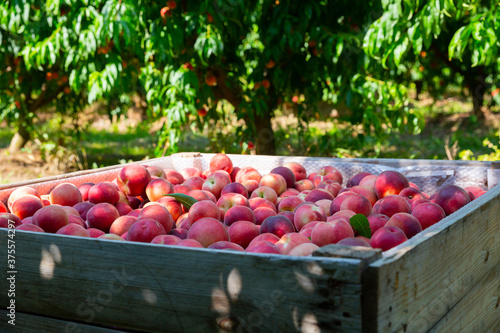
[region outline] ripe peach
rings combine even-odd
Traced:
[[[353,186],[349,188],[349,192],[350,191],[360,194],[367,198],[372,206],[375,204],[378,199],[377,194],[376,196],[375,192],[372,187],[357,185],[358,186]]]
[[[202,218],[209,217],[219,220],[221,219],[219,207],[214,203],[212,201],[208,201],[204,200],[205,201],[199,201],[193,205],[189,211],[188,217],[191,225],[192,225],[200,219]]]
[[[401,213],[399,212],[407,213],[411,213],[411,207],[406,199],[398,195],[389,195],[383,198],[378,200],[373,207],[373,212],[386,215],[390,217],[396,213]]]
[[[276,191],[272,188],[268,186],[260,186],[260,187],[253,191],[253,192],[250,197],[251,199],[256,197],[263,198],[269,201],[275,205],[277,204],[278,197]]]
[[[174,186],[168,180],[161,178],[156,178],[158,179],[151,180],[147,185],[145,189],[146,194],[149,200],[152,201],[157,201],[161,198],[164,197],[165,194],[169,194],[174,193]]]
[[[337,243],[337,244],[342,245],[354,246],[371,247],[367,242],[361,239],[353,237],[349,237],[343,239],[338,242]]]
[[[251,209],[254,210],[264,207],[274,210],[276,213],[277,211],[277,209],[275,204],[274,204],[270,201],[266,199],[259,197],[255,197],[248,200]]]
[[[247,198],[240,194],[234,193],[228,193],[221,195],[221,196],[217,202],[217,205],[221,211],[221,216],[223,219],[227,211],[231,208],[235,206],[245,206],[249,208],[250,206],[248,202]]]
[[[342,202],[347,199],[347,197],[357,193],[350,191],[344,191],[346,192],[339,193],[339,195],[335,198],[332,201],[330,208],[330,214],[332,215],[339,211],[340,211]]]
[[[18,216],[21,220],[27,217],[33,216],[37,211],[43,207],[43,205],[39,197],[32,195],[24,195],[18,199],[13,202],[10,209],[12,213]]]
[[[255,218],[255,222],[257,225],[261,225],[264,220],[269,217],[278,215],[277,214],[276,211],[266,207],[259,207],[253,211]]]
[[[82,195],[79,189],[74,184],[68,183],[63,183],[58,185],[50,191],[49,201],[53,204],[58,204],[62,206],[73,206],[78,203],[82,202]]]
[[[235,182],[242,183],[242,185],[245,181],[252,180],[259,182],[261,181],[262,175],[255,168],[251,167],[244,167],[239,170],[235,177]]]
[[[374,189],[376,194],[379,199],[385,197],[389,195],[396,195],[400,193],[403,189],[409,187],[409,182],[405,176],[397,171],[390,171],[385,171],[379,174],[374,184]]]
[[[130,229],[131,225],[137,221],[137,217],[131,216],[120,216],[112,223],[110,227],[109,232],[120,236],[126,232]]]
[[[202,244],[205,248],[214,243],[220,241],[229,241],[229,237],[228,232],[225,226],[219,221],[213,218],[209,217],[205,217],[196,221],[189,229],[187,238],[196,240]]]
[[[359,183],[358,185],[370,187],[374,189],[375,187],[375,182],[378,176],[376,175],[368,175],[364,177],[363,177]]]
[[[358,214],[362,214],[366,216],[370,215],[372,211],[372,206],[369,200],[365,196],[355,193],[350,195],[341,203],[340,207],[340,211],[345,210],[350,210]]]
[[[252,240],[260,234],[259,228],[253,223],[248,221],[237,221],[229,226],[228,231],[229,239],[233,242],[245,248],[249,245]]]
[[[314,183],[311,181],[307,179],[303,179],[303,180],[298,181],[294,184],[294,188],[300,192],[302,192],[308,190],[313,190],[315,187]]]
[[[232,182],[236,182],[236,176],[241,169],[242,168],[238,167],[233,166],[233,169],[231,173],[230,172],[230,177]]]
[[[267,241],[273,244],[277,243],[280,239],[281,238],[275,235],[276,234],[266,233],[262,233],[254,238],[250,243],[248,246],[251,246],[253,243],[261,241]]]
[[[142,199],[137,198],[139,197],[131,196],[127,196],[127,199],[131,208],[134,209],[140,208],[139,207],[142,202]]]
[[[171,215],[174,221],[177,221],[178,217],[183,214],[183,210],[182,206],[175,198],[167,196],[163,196],[165,197],[160,198],[157,202],[167,209]]]
[[[145,166],[147,170],[151,176],[155,176],[159,178],[164,178],[166,177],[165,173],[163,169],[157,166]]]
[[[343,220],[338,220],[330,222],[319,223],[313,227],[311,234],[311,241],[315,244],[321,247],[328,244],[333,244],[345,238],[354,237],[354,232],[350,224]]]
[[[250,196],[253,192],[254,191],[259,187],[259,182],[255,180],[246,180],[241,183],[246,189],[249,195]]]
[[[227,241],[219,241],[215,243],[214,243],[207,247],[207,248],[212,249],[226,250],[241,251],[245,251],[244,248],[237,244],[233,242]]]
[[[417,218],[420,223],[423,230],[438,222],[443,219],[446,215],[445,211],[440,206],[436,204],[431,202],[426,202],[428,203],[423,203],[417,206],[412,210],[411,215]]]
[[[84,220],[79,216],[74,215],[70,214],[68,214],[68,223],[71,224],[76,224],[81,226],[84,228],[88,227],[87,226]]]
[[[269,187],[273,189],[277,195],[279,195],[284,192],[287,188],[287,184],[285,178],[279,174],[274,174],[270,174],[264,175],[261,179],[259,183],[259,188],[265,186]]]
[[[300,163],[294,162],[289,162],[285,164],[282,166],[288,168],[294,173],[295,179],[296,181],[300,181],[307,178],[307,174],[306,170]]]
[[[307,237],[301,234],[293,232],[294,233],[289,233],[282,236],[279,241],[274,244],[280,249],[280,251],[284,254],[289,254],[290,251],[297,246],[301,244],[307,243],[311,243],[310,239]]]
[[[101,203],[108,203],[114,206],[118,202],[120,198],[119,191],[110,183],[100,182],[90,188],[88,195],[89,202],[96,204]]]
[[[183,184],[188,186],[193,190],[202,190],[202,187],[205,180],[204,178],[198,176],[194,176],[186,179],[183,183]]]
[[[470,193],[469,195],[471,198],[471,201],[478,198],[487,192],[481,188],[477,186],[468,186],[470,187],[465,187],[464,190],[468,193]],[[471,194],[473,195],[471,196],[470,194]]]
[[[316,187],[320,182],[328,180],[332,180],[338,183],[338,184],[342,184],[343,182],[343,177],[339,170],[332,166],[324,166],[317,172],[313,179],[313,182]]]
[[[22,224],[30,224],[34,223],[32,221],[32,215],[31,217],[27,217],[22,220],[21,221]]]
[[[0,203],[0,213],[5,212],[7,212],[7,208],[3,202],[1,200]]]
[[[158,235],[151,240],[151,243],[156,244],[172,245],[176,245],[181,239],[179,237],[172,235]]]
[[[327,217],[322,208],[313,203],[308,203],[306,202],[297,207],[294,211],[294,226],[298,232],[305,225],[313,221],[326,221]]]
[[[278,205],[278,212],[287,211],[291,211],[293,212],[296,208],[296,207],[305,202],[305,201],[297,196],[288,196],[290,197],[283,198]]]
[[[281,198],[285,198],[291,196],[297,196],[300,192],[297,190],[293,188],[288,188],[286,191],[279,195],[278,201]]]
[[[375,213],[373,213],[369,215],[368,214],[367,218],[369,222],[371,233],[372,235],[379,229],[386,225],[390,218],[387,215]]]
[[[351,217],[357,214],[354,211],[345,209],[347,210],[341,210],[339,211],[327,218],[327,222],[330,222],[338,219],[342,219],[346,221],[347,222],[349,222]]]
[[[201,178],[202,172],[200,169],[192,167],[186,167],[180,171],[180,173],[183,177],[185,180],[185,181],[192,177]]]
[[[10,209],[13,202],[22,197],[29,194],[29,195],[33,195],[41,199],[41,197],[37,190],[31,187],[27,186],[21,186],[23,187],[16,188],[9,196],[7,203],[7,207]]]
[[[171,215],[167,209],[161,205],[157,204],[158,205],[154,205],[148,206],[143,209],[138,216],[138,220],[145,219],[153,219],[159,222],[164,229],[167,234],[172,228],[174,224],[174,221]]]
[[[118,210],[112,205],[108,203],[102,202],[104,203],[99,203],[88,210],[87,215],[87,225],[91,228],[96,228],[108,233],[111,225],[116,219],[120,216]]]
[[[166,232],[162,225],[156,220],[148,218],[142,218],[144,219],[139,219],[131,226],[127,232],[126,240],[131,241],[138,242],[142,242],[149,243],[157,236],[166,234]]]
[[[88,193],[91,187],[96,184],[89,182],[85,183],[84,183],[78,186],[79,191],[80,191],[82,197],[82,201],[87,201],[88,199]]]
[[[125,239],[120,236],[119,236],[115,234],[110,233],[108,234],[104,234],[97,237],[99,239],[114,240],[121,241],[125,241]]]
[[[360,181],[365,177],[371,175],[371,173],[367,172],[360,172],[354,175],[349,178],[346,184],[346,187],[350,187],[359,185]]]
[[[188,247],[199,248],[203,248],[203,245],[197,241],[193,239],[182,239],[175,245],[178,246]]]
[[[233,168],[233,164],[231,160],[227,155],[222,153],[218,153],[211,158],[209,164],[209,168],[210,172],[213,172],[219,170],[223,170],[229,173],[230,174],[231,173]]]
[[[169,233],[169,234],[177,237],[181,239],[186,239],[187,237],[188,230],[181,228],[173,228]]]
[[[324,199],[314,202],[317,203],[315,204],[322,208],[325,213],[327,217],[331,216],[330,212],[330,208],[331,206],[332,200]]]
[[[313,252],[319,248],[318,246],[312,243],[305,243],[297,246],[292,249],[288,254],[288,255],[293,256],[308,256],[312,255]]]
[[[77,224],[71,223],[57,230],[56,234],[59,234],[73,236],[87,237],[91,238],[89,233],[86,229],[79,225]]]
[[[421,199],[427,199],[423,193],[418,189],[413,187],[407,187],[402,190],[399,194],[401,196],[405,198],[410,204],[410,205],[415,201]]]
[[[410,204],[411,210],[412,211],[419,205],[423,203],[426,203],[431,202],[427,199],[419,199],[415,200]]]
[[[384,226],[375,232],[372,236],[370,240],[370,245],[374,248],[379,248],[385,251],[390,249],[406,241],[407,238],[403,231],[397,227],[391,226]]]
[[[274,234],[281,238],[284,234],[295,232],[295,229],[292,222],[287,218],[283,216],[278,215],[272,216],[265,219],[262,223],[260,230],[261,234],[268,233]]]
[[[334,199],[334,196],[328,191],[324,189],[313,189],[312,191],[307,194],[304,200],[308,202],[316,202],[323,199],[332,200]]]
[[[222,173],[216,172],[208,176],[207,178],[203,184],[202,189],[211,193],[215,196],[216,200],[220,197],[222,190],[225,186],[231,182],[230,177]]]
[[[282,166],[275,168],[271,170],[271,174],[278,174],[282,176],[285,179],[287,188],[291,188],[294,186],[295,182],[295,176],[294,172],[290,169],[286,167]]]
[[[142,208],[137,208],[139,209],[135,209],[127,214],[127,216],[131,216],[138,217],[138,216],[142,210]]]
[[[4,212],[5,213],[0,213],[0,228],[8,228],[8,227],[10,223],[14,223],[14,227],[16,227],[23,224],[20,218],[13,214]]]
[[[116,207],[118,211],[120,216],[122,216],[126,215],[132,211],[133,209],[127,204],[123,202],[119,202],[114,206]]]
[[[408,213],[397,213],[392,216],[386,224],[386,226],[394,226],[400,228],[405,234],[408,239],[412,238],[413,236],[422,231],[422,227],[420,223],[417,218],[412,215]]]
[[[46,232],[51,233],[55,233],[61,228],[69,224],[68,214],[59,206],[54,205],[50,205],[42,208],[37,211],[33,216],[33,224],[38,226]]]
[[[105,232],[101,230],[94,228],[90,228],[86,229],[89,234],[91,238],[98,238],[100,236],[105,234]]]
[[[231,226],[234,222],[239,221],[248,221],[254,223],[256,223],[256,218],[253,211],[248,207],[244,206],[232,206],[226,213],[224,217],[224,225],[227,226]]]
[[[253,242],[245,249],[246,252],[257,253],[282,254],[279,248],[274,244],[268,241],[256,241],[258,242]]]
[[[245,197],[246,198],[248,198],[248,192],[246,188],[240,183],[232,182],[234,183],[230,183],[225,186],[224,187],[221,192],[221,196],[222,196],[227,193],[234,193],[239,194]]]
[[[143,166],[138,164],[130,164],[122,168],[117,178],[117,181],[119,189],[128,196],[138,196],[143,194],[147,185],[151,180],[151,176],[147,169]]]
[[[36,232],[44,232],[44,230],[38,226],[33,224],[21,224],[14,229],[19,230],[20,230]]]
[[[442,207],[446,214],[449,215],[461,208],[467,204],[471,201],[470,197],[466,191],[462,188],[458,186],[454,185],[447,185],[439,190],[436,195],[434,199],[435,203]]]
[[[201,190],[192,190],[185,194],[192,197],[195,199],[199,202],[200,201],[212,201],[211,199],[205,191]]]
[[[181,173],[173,169],[164,169],[165,175],[165,179],[169,181],[172,185],[178,185],[182,184],[185,180]]]
[[[178,185],[175,185],[174,188],[174,193],[179,193],[186,194],[192,189],[189,186],[182,184]]]
[[[327,180],[327,181],[320,182],[316,187],[318,189],[322,189],[326,190],[332,194],[334,198],[337,196],[342,189],[342,186],[336,182],[331,180]]]

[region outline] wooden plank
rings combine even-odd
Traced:
[[[449,309],[453,307],[483,280],[485,276],[500,265],[500,200],[500,186],[496,186],[478,199],[419,234],[403,244],[384,253],[383,258],[369,266],[363,279],[363,330],[369,332],[424,332],[430,329],[445,316]],[[472,317],[479,317],[478,308],[470,308]]]
[[[473,288],[469,293],[447,312],[445,316],[437,323],[432,327],[429,333],[442,332],[500,332],[500,271],[500,266],[495,270],[490,271],[488,275]]]
[[[115,329],[83,324],[75,322],[62,320],[48,317],[29,314],[21,312],[16,312],[15,326],[8,324],[3,318],[0,322],[0,331],[5,333],[8,332],[17,333],[15,332],[24,333],[57,332],[76,333],[119,333],[124,331]],[[0,317],[5,318],[8,313],[5,309],[0,309]]]
[[[356,259],[301,257],[244,253],[114,241],[17,231],[15,236],[16,248],[16,299],[17,311],[33,313],[96,325],[103,325],[148,332],[177,331],[202,332],[222,330],[222,326],[238,331],[297,331],[309,329],[344,332],[360,331],[361,327],[361,261]],[[7,230],[0,230],[0,248],[6,246]],[[6,260],[1,260],[0,270],[7,271]],[[1,297],[0,306],[6,307],[9,300]]]

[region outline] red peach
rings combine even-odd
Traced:
[[[118,202],[120,198],[119,191],[110,183],[101,182],[91,187],[88,193],[88,198],[90,202],[95,204],[102,203],[108,203],[114,206]]]
[[[390,218],[387,215],[375,213],[373,213],[369,215],[368,214],[367,218],[369,222],[371,233],[372,235],[379,229],[386,225]]]
[[[348,188],[350,189],[348,190],[359,194],[367,198],[372,206],[375,204],[378,199],[377,194],[376,196],[375,192],[372,187],[371,187],[359,185]]]
[[[311,241],[320,247],[330,244],[334,244],[343,239],[350,237],[354,237],[354,232],[350,224],[343,220],[337,220],[331,222],[323,223],[319,223],[312,228],[311,237]]]
[[[211,193],[215,196],[216,199],[220,197],[222,190],[225,186],[231,182],[230,177],[221,173],[217,172],[208,176],[204,183],[203,184],[202,189]]]
[[[294,225],[297,231],[299,231],[305,225],[313,221],[326,221],[326,215],[322,208],[313,203],[309,203],[305,202],[307,203],[302,204],[295,209],[294,214]]]
[[[273,244],[277,243],[279,241],[280,237],[276,236],[275,234],[267,233],[262,233],[254,238],[250,243],[248,246],[251,246],[253,243],[261,241],[267,241]]]
[[[243,195],[235,193],[228,193],[221,195],[221,196],[217,202],[217,205],[221,211],[221,218],[225,218],[224,217],[227,211],[231,208],[235,206],[245,206],[249,208],[250,206],[247,199]]]
[[[215,243],[214,243],[207,247],[210,249],[228,250],[239,251],[245,251],[244,248],[237,244],[233,242],[225,241],[219,241]]]
[[[330,222],[338,219],[342,219],[346,221],[347,222],[349,222],[351,217],[357,214],[354,211],[345,209],[347,210],[341,210],[332,215],[328,218],[327,217],[327,222]]]
[[[278,215],[277,214],[276,211],[266,207],[262,207],[258,208],[253,211],[255,218],[255,224],[260,225],[261,225],[264,220],[269,217]]]
[[[336,197],[342,189],[342,186],[336,182],[331,180],[326,180],[328,181],[321,182],[315,187],[318,189],[322,189],[326,190],[332,194],[334,198],[335,197]]]
[[[307,174],[306,170],[300,163],[294,162],[289,162],[285,164],[282,166],[288,168],[294,173],[295,179],[296,181],[300,181],[307,178]]]
[[[90,228],[86,229],[89,234],[91,238],[98,238],[100,236],[105,234],[105,232],[101,230],[94,228]]]
[[[0,203],[0,213],[3,212],[7,212],[7,208],[3,202],[1,200]]]
[[[239,194],[245,197],[246,198],[248,198],[248,192],[246,188],[240,183],[232,182],[234,183],[230,183],[225,186],[224,187],[221,192],[221,196],[222,196],[227,193],[234,193]]]
[[[44,232],[44,230],[38,226],[33,224],[21,224],[14,229],[19,230],[20,230],[36,232]]]
[[[327,217],[331,216],[330,212],[330,208],[331,206],[332,200],[324,199],[314,202],[317,203],[315,204],[322,208],[325,213]]]
[[[399,194],[401,196],[405,198],[410,204],[410,205],[415,201],[421,199],[426,199],[425,195],[418,189],[413,187],[407,187],[402,190]]]
[[[274,244],[268,241],[256,241],[258,242],[253,242],[245,249],[246,252],[257,253],[282,254],[278,247]]]
[[[288,254],[291,256],[311,256],[313,252],[319,248],[318,246],[312,243],[304,243],[306,244],[301,244],[292,249]]]
[[[147,185],[151,180],[151,176],[147,169],[141,165],[137,164],[130,164],[122,168],[117,178],[117,183],[119,188],[122,192],[128,196],[138,196],[143,194]]]
[[[77,224],[72,223],[58,229],[56,233],[57,234],[59,234],[73,236],[86,237],[90,238],[90,234],[89,233],[86,229],[81,226]]]
[[[151,240],[152,245],[153,244],[158,244],[171,245],[175,245],[181,240],[179,237],[172,235],[159,235],[155,237]]]
[[[477,186],[469,186],[464,188],[464,190],[468,193],[470,193],[469,195],[471,198],[471,201],[478,198],[487,192],[481,188]],[[471,194],[473,195],[471,196],[470,194]]]
[[[18,216],[21,220],[27,217],[33,216],[39,209],[43,208],[43,205],[39,197],[32,195],[25,195],[21,197],[13,202],[10,209],[12,213]]]
[[[405,234],[408,239],[412,238],[413,236],[422,231],[422,227],[420,223],[417,218],[410,214],[406,213],[395,213],[389,220],[386,224],[386,226],[394,226],[400,228]]]
[[[367,198],[362,195],[356,193],[351,195],[350,195],[342,202],[340,206],[340,210],[350,210],[358,214],[362,214],[366,216],[370,215],[372,211],[372,206],[370,202]]]
[[[203,248],[203,245],[201,244],[197,241],[193,239],[182,239],[175,245],[178,246],[188,247],[199,248]]]
[[[254,198],[259,197],[268,200],[276,206],[278,197],[276,191],[272,188],[268,186],[260,186],[260,187],[253,191],[253,192],[250,197],[251,199]]]
[[[128,204],[121,202],[119,202],[115,204],[115,209],[116,207],[118,211],[120,216],[122,216],[126,215],[132,211],[133,210]]]
[[[73,206],[78,203],[82,202],[82,195],[79,189],[74,184],[68,183],[63,183],[58,185],[50,191],[50,195],[49,199],[52,204],[58,204],[62,206]]]
[[[287,211],[291,211],[293,212],[296,208],[296,207],[305,202],[304,200],[296,196],[288,196],[290,197],[283,198],[278,205],[278,212]]]
[[[446,214],[449,215],[461,208],[467,204],[471,201],[470,197],[466,191],[462,188],[458,186],[454,185],[447,185],[439,190],[434,200],[435,203],[442,207]]]
[[[349,178],[346,184],[346,187],[351,187],[356,186],[360,184],[361,180],[367,176],[371,175],[371,173],[367,172],[361,172],[354,175]]]
[[[9,196],[7,203],[7,207],[10,209],[13,202],[22,197],[29,194],[29,195],[33,195],[41,199],[41,197],[37,190],[29,186],[23,186],[15,189]]]
[[[370,187],[374,189],[375,185],[375,182],[378,176],[376,175],[369,175],[364,177],[363,177],[358,185]]]
[[[248,200],[251,209],[254,210],[264,207],[274,210],[276,213],[277,211],[277,209],[275,204],[274,204],[270,201],[266,199],[259,197],[255,197]]]
[[[279,198],[283,198],[291,196],[297,196],[300,192],[297,190],[293,188],[288,188],[286,191],[279,195]]]
[[[446,214],[442,207],[436,204],[431,202],[426,202],[428,203],[423,203],[415,207],[412,211],[411,215],[417,218],[420,223],[423,230],[438,222],[444,218]]]
[[[259,182],[255,180],[246,180],[241,183],[246,189],[249,195],[250,196],[253,192],[254,191],[259,187]]]
[[[134,210],[127,214],[127,216],[131,216],[138,217],[138,216],[142,210],[142,208],[137,208],[139,209],[134,209]]]
[[[55,233],[61,228],[69,224],[69,220],[68,215],[60,206],[53,205],[49,205],[42,208],[37,211],[33,216],[33,224],[38,226],[46,232],[51,233]]]
[[[358,246],[367,247],[371,248],[371,246],[365,241],[361,239],[353,237],[347,237],[349,238],[345,238],[339,241],[337,244],[341,245],[354,246]]]
[[[233,169],[231,173],[230,172],[230,177],[232,182],[236,182],[236,176],[241,169],[241,168],[233,166]]]
[[[243,184],[245,181],[252,180],[259,182],[260,182],[262,176],[255,168],[251,167],[245,167],[240,169],[236,175],[235,180],[236,182],[241,183]]]
[[[187,194],[191,189],[190,187],[186,185],[181,184],[179,185],[175,185],[174,188],[174,193],[178,193]]]
[[[378,200],[373,207],[373,212],[386,215],[390,217],[396,213],[402,212],[407,213],[411,213],[411,207],[406,199],[398,195],[390,195]]]
[[[30,224],[34,223],[32,221],[33,218],[32,217],[29,217],[25,218],[22,220],[21,221],[22,224]]]
[[[120,216],[118,210],[112,205],[108,203],[99,203],[88,210],[87,214],[87,225],[91,228],[96,228],[108,233],[111,225],[116,219]]]
[[[169,181],[172,185],[178,185],[182,184],[185,180],[181,173],[173,169],[164,169],[165,175],[165,179]]]
[[[96,184],[89,182],[78,185],[78,188],[80,192],[82,197],[82,201],[87,201],[88,199],[88,193],[91,187]]]
[[[282,236],[279,241],[274,244],[280,249],[280,251],[284,254],[289,254],[290,251],[297,246],[301,244],[307,243],[311,243],[310,239],[307,237],[301,234],[297,233],[289,233]]]
[[[127,199],[131,208],[134,209],[140,208],[139,207],[141,203],[143,201],[137,197],[131,196],[127,196]]]
[[[370,240],[370,245],[374,248],[379,248],[385,251],[390,249],[406,241],[407,238],[402,230],[397,227],[391,226],[384,226],[375,232],[372,236]]]
[[[174,221],[171,215],[167,209],[161,205],[157,205],[153,205],[145,207],[138,216],[138,220],[143,219],[153,219],[159,222],[164,229],[167,234],[172,228],[174,224]]]
[[[409,182],[405,176],[399,172],[388,170],[390,171],[385,171],[379,174],[374,184],[374,189],[376,194],[379,199],[385,197],[389,195],[396,195],[400,193],[403,189],[409,187]]]
[[[173,228],[169,233],[169,234],[177,237],[180,239],[186,239],[187,237],[188,230],[181,228]]]
[[[324,189],[313,189],[312,191],[307,194],[304,200],[308,202],[314,202],[325,199],[329,200],[333,200],[334,196],[328,191]]]
[[[203,200],[205,201],[200,201],[193,204],[189,211],[188,217],[191,225],[192,225],[200,219],[202,218],[209,217],[219,220],[221,219],[219,207],[211,201],[207,201]]]
[[[308,190],[313,190],[315,187],[314,183],[311,181],[307,179],[303,179],[303,180],[298,181],[294,184],[294,188],[300,192],[302,192]]]
[[[295,176],[294,172],[290,169],[286,167],[282,166],[275,168],[271,170],[271,174],[278,174],[282,176],[285,180],[286,182],[286,188],[291,188],[294,186],[295,182]]]
[[[205,217],[196,221],[190,228],[188,232],[187,238],[196,240],[205,247],[207,247],[210,245],[219,241],[229,241],[229,237],[228,232],[225,226],[219,221],[213,218],[209,217]]]
[[[85,222],[80,216],[76,216],[71,214],[68,214],[68,223],[71,224],[75,224],[79,225],[84,228],[88,227],[87,226]]]
[[[188,186],[193,190],[202,190],[202,187],[205,180],[201,177],[193,176],[195,177],[190,177],[186,179],[183,183],[183,184]]]
[[[230,226],[237,221],[248,221],[254,223],[256,222],[256,218],[253,211],[248,207],[244,206],[232,206],[226,213],[224,217],[224,225],[226,226]]]
[[[15,215],[11,213],[8,213],[4,212],[6,213],[0,213],[0,228],[8,228],[9,224],[12,223],[14,224],[14,227],[16,227],[23,224],[20,218]]]
[[[411,210],[412,211],[419,205],[425,203],[430,202],[429,200],[424,198],[425,199],[419,199],[415,200],[410,204]]]
[[[342,204],[344,200],[346,200],[348,196],[355,194],[357,194],[355,192],[347,191],[345,192],[339,193],[339,195],[335,198],[332,201],[330,208],[330,214],[332,215],[339,211],[340,211],[341,204]]]
[[[183,177],[186,181],[187,180],[192,177],[201,178],[202,172],[200,169],[192,167],[186,167],[180,171],[180,173]]]
[[[148,171],[151,176],[155,176],[159,178],[165,178],[166,176],[166,175],[163,169],[157,166],[146,166],[147,171]]]
[[[316,187],[320,182],[322,182],[328,180],[332,180],[338,182],[336,183],[342,184],[343,182],[343,177],[339,170],[332,166],[324,166],[317,172],[313,179],[313,182]]]
[[[150,243],[156,236],[161,235],[165,235],[166,232],[162,225],[156,220],[148,218],[142,218],[144,219],[139,219],[133,224],[132,224],[127,232],[126,240],[130,241]]]
[[[287,188],[287,184],[285,178],[279,174],[274,174],[270,174],[264,175],[261,179],[259,183],[259,188],[265,186],[269,187],[273,189],[277,195],[279,195],[284,192]]]
[[[120,236],[119,236],[115,234],[110,233],[108,234],[104,234],[97,237],[99,239],[114,240],[121,241],[125,241],[125,239]]]
[[[253,223],[248,221],[237,221],[229,226],[228,231],[229,239],[233,242],[245,248],[249,245],[252,240],[260,234],[259,228]]]
[[[149,200],[152,201],[156,201],[163,197],[164,197],[165,194],[169,194],[174,193],[174,186],[168,180],[161,178],[156,178],[158,179],[151,180],[147,185],[145,189],[146,194]]]
[[[223,170],[229,173],[230,174],[231,173],[233,168],[233,164],[231,160],[227,155],[222,153],[218,153],[210,159],[209,166],[210,173],[219,170]]]
[[[119,216],[111,225],[109,231],[111,233],[121,236],[130,229],[131,226],[137,221],[137,217],[131,216]]]
[[[192,190],[185,194],[192,197],[199,202],[200,201],[212,201],[211,199],[205,191],[201,190]]]
[[[261,234],[268,233],[274,234],[281,238],[284,234],[295,232],[295,229],[292,222],[287,218],[283,216],[278,215],[272,216],[265,219],[262,223],[260,230]]]
[[[157,202],[167,209],[171,215],[174,221],[177,221],[178,218],[183,212],[182,206],[175,198],[167,196],[163,196],[165,197],[160,198]]]

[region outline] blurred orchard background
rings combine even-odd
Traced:
[[[0,3],[0,183],[4,183],[162,156],[183,151],[339,157],[403,158],[496,160],[500,158],[499,138],[500,118],[500,1],[330,0],[306,1],[263,0],[255,1],[232,0],[166,1],[116,0],[7,0]]]

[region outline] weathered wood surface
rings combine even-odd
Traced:
[[[0,316],[3,320],[0,320],[0,332],[5,333],[35,333],[50,332],[73,333],[120,333],[125,331],[110,328],[88,325],[80,323],[57,319],[43,316],[35,315],[19,312],[16,313],[16,326],[9,325],[4,319],[7,315],[7,311],[3,309],[0,309]]]
[[[149,332],[201,332],[224,331],[222,327],[230,328],[234,331],[288,332],[313,329],[324,331],[351,332],[361,330],[361,261],[356,259],[301,257],[240,253],[93,239],[16,231],[16,302],[18,311],[50,316],[93,325],[102,325]],[[7,230],[0,230],[0,247],[6,246]],[[8,300],[2,296],[0,306],[6,307]],[[0,269],[6,271],[6,260],[1,260]]]
[[[365,272],[363,290],[363,329],[367,332],[425,332],[435,327],[443,331],[463,325],[452,320],[446,320],[446,316],[458,317],[463,309],[461,303],[468,304],[474,302],[479,305],[470,307],[468,316],[463,318],[465,327],[491,327],[498,324],[498,301],[495,308],[486,307],[490,312],[482,314],[480,304],[500,298],[498,286],[498,269],[500,262],[500,186],[496,186],[481,197],[405,243],[384,253],[383,258],[371,264]],[[488,277],[494,278],[496,273],[496,281],[489,282]]]

